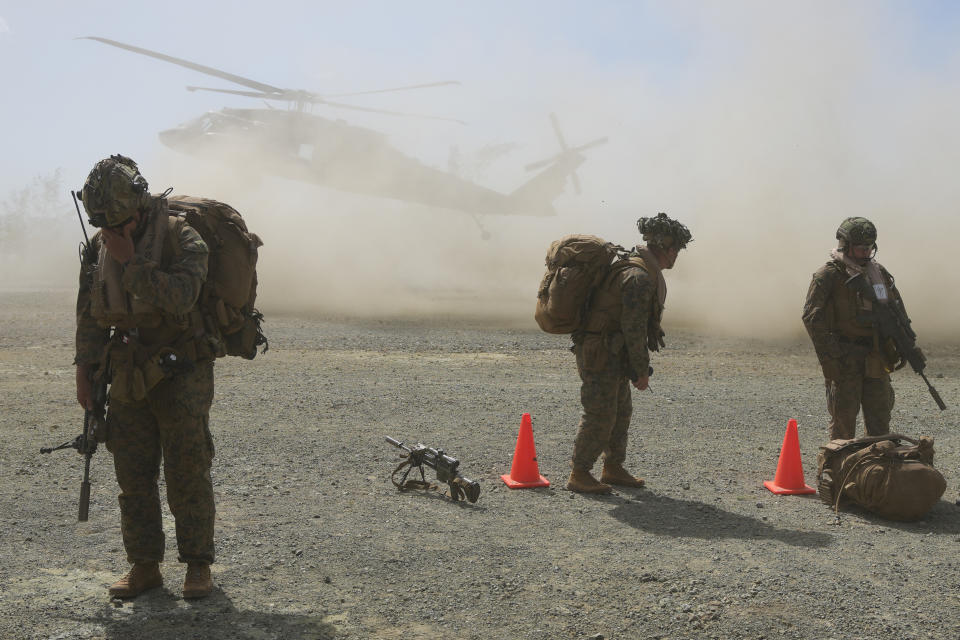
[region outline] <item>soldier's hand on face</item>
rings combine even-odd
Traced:
[[[638,379],[632,382],[633,386],[639,390],[642,391],[647,389],[649,385],[649,375],[644,375],[637,378]]]
[[[106,249],[109,255],[121,264],[126,264],[134,255],[134,246],[132,234],[136,224],[135,220],[131,220],[121,227],[103,228],[103,236]]]
[[[89,367],[86,365],[77,365],[76,372],[77,399],[80,405],[86,410],[93,410],[92,387],[89,377]]]

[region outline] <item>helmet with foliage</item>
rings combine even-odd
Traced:
[[[655,217],[641,217],[637,222],[638,229],[647,245],[664,249],[676,248],[681,249],[685,248],[688,243],[692,241],[692,236],[687,227],[679,222],[668,217],[665,213],[661,212]]]
[[[852,245],[860,245],[875,246],[877,237],[877,230],[874,224],[866,218],[860,217],[848,217],[841,224],[837,230],[836,237],[840,242],[840,248],[846,248]]]
[[[98,162],[90,172],[81,191],[81,199],[89,218],[90,224],[97,227],[112,227],[124,224],[133,217],[133,212],[146,207],[150,199],[147,181],[140,173],[136,163],[131,159],[121,155],[114,155]]]

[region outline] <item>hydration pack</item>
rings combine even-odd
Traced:
[[[547,270],[540,284],[534,318],[543,331],[554,334],[569,334],[580,328],[585,318],[594,290],[604,281],[614,260],[626,253],[623,248],[593,235],[570,235],[553,242],[548,250],[545,261]]]
[[[842,502],[852,502],[882,517],[893,520],[908,521],[921,519],[937,502],[945,491],[946,482],[942,474],[933,467],[933,438],[922,436],[917,440],[895,433],[849,440],[836,439],[820,447],[818,458],[818,494],[822,500],[836,509]]]
[[[258,248],[264,244],[257,235],[248,231],[246,224],[238,212],[228,205],[215,200],[181,195],[168,196],[167,202],[171,215],[181,218],[201,235],[209,250],[208,273],[197,303],[203,317],[205,333],[215,338],[215,357],[227,355],[253,359],[257,353],[257,347],[263,344],[263,353],[268,349],[268,342],[260,326],[264,316],[254,307],[257,293],[257,273]]]

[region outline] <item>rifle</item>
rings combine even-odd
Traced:
[[[848,279],[845,283],[857,290],[872,303],[872,313],[859,315],[858,319],[869,320],[877,329],[882,340],[888,339],[894,342],[900,361],[893,370],[899,370],[909,363],[911,367],[925,382],[931,395],[941,411],[946,409],[946,405],[924,373],[926,359],[916,343],[917,336],[911,327],[911,322],[900,301],[888,292],[888,300],[886,304],[880,303],[877,297],[877,293],[861,272]]]
[[[423,465],[428,466],[436,471],[437,479],[448,484],[451,498],[456,501],[466,498],[472,503],[476,502],[480,494],[479,484],[464,477],[458,472],[459,460],[445,454],[443,450],[433,449],[419,443],[411,448],[406,447],[404,443],[387,436],[385,441],[407,453],[401,454],[406,458],[394,471],[391,476],[391,480],[396,487],[402,491],[412,488],[431,488],[435,486],[425,480]],[[422,480],[407,480],[407,476],[413,468],[418,468]],[[408,467],[399,482],[395,478],[396,474],[404,467]]]
[[[54,447],[44,447],[40,449],[40,454],[49,453],[62,449],[73,448],[84,456],[84,469],[80,492],[78,514],[78,521],[87,522],[91,485],[89,476],[91,459],[97,448],[97,430],[103,428],[105,417],[105,409],[107,390],[107,375],[97,375],[91,369],[90,378],[92,385],[94,408],[85,410],[83,429],[82,433],[74,439]]]

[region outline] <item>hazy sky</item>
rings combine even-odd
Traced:
[[[41,2],[0,2],[0,61],[6,97],[0,107],[7,142],[0,169],[0,192],[54,166],[83,168],[105,153],[121,151],[138,159],[158,146],[155,133],[207,110],[228,106],[262,107],[256,100],[183,91],[188,83],[238,89],[223,81],[75,37],[93,34],[164,52],[270,84],[331,94],[446,79],[460,79],[465,86],[357,100],[359,104],[390,109],[398,103],[425,112],[467,120],[476,128],[490,127],[491,116],[514,112],[529,113],[541,99],[519,93],[517,88],[555,81],[579,67],[611,71],[641,63],[669,84],[697,41],[674,16],[661,15],[656,3],[488,2],[237,2],[228,4],[208,2]],[[329,115],[388,129],[408,124],[344,111],[326,111]],[[436,146],[445,159],[450,128],[438,128]],[[520,128],[503,133],[515,137]]]
[[[683,102],[705,99],[704,89],[732,68],[774,60],[787,48],[817,60],[822,47],[850,44],[832,63],[841,68],[864,54],[874,58],[864,70],[877,95],[864,95],[863,107],[896,91],[904,75],[916,74],[953,87],[960,30],[960,4],[948,0],[900,2],[629,2],[514,1],[254,2],[115,2],[38,0],[33,2],[0,2],[0,75],[4,82],[0,113],[5,141],[0,168],[0,194],[55,166],[78,172],[103,154],[121,151],[139,159],[157,147],[156,131],[221,106],[261,106],[250,99],[182,91],[187,84],[229,87],[225,82],[76,37],[96,35],[155,49],[275,85],[334,93],[450,78],[463,80],[463,87],[366,98],[359,104],[387,108],[397,105],[468,120],[478,132],[498,128],[511,140],[524,131],[501,119],[516,111],[522,120],[544,110],[557,110],[565,123],[562,100],[601,103],[610,98],[594,86],[576,87],[584,77],[653,86],[646,99]],[[390,130],[404,123],[342,111],[331,114]],[[440,128],[427,151],[445,159],[448,129]],[[621,103],[616,111],[626,121],[650,105]],[[590,129],[567,136],[580,139],[605,133],[602,120]],[[815,78],[796,76],[787,80],[803,86]],[[746,103],[762,96],[742,95]]]
[[[950,332],[960,323],[960,301],[943,302],[942,286],[960,288],[960,272],[952,260],[960,191],[960,3],[948,1],[779,2],[757,1],[559,2],[182,2],[0,2],[0,69],[4,83],[0,112],[5,144],[0,160],[0,196],[60,167],[69,186],[79,186],[95,160],[119,151],[138,160],[153,188],[207,189],[194,163],[160,146],[155,133],[222,106],[263,107],[254,99],[182,90],[187,85],[234,88],[224,81],[77,37],[95,35],[153,49],[277,86],[332,94],[456,78],[463,85],[353,99],[358,105],[460,118],[470,125],[405,120],[347,111],[315,111],[385,133],[395,148],[442,169],[454,144],[466,152],[494,143],[517,143],[516,151],[474,177],[487,186],[508,192],[529,178],[522,165],[557,151],[547,115],[556,111],[571,144],[609,135],[610,144],[590,150],[580,173],[583,195],[563,194],[555,203],[560,216],[550,220],[484,221],[495,238],[480,244],[475,223],[463,215],[432,212],[275,181],[262,183],[258,194],[206,192],[238,203],[271,237],[264,240],[301,265],[315,248],[304,245],[305,230],[326,229],[382,247],[409,241],[418,260],[384,249],[385,262],[404,282],[461,296],[484,290],[528,306],[549,240],[565,233],[595,233],[623,244],[635,243],[635,218],[664,210],[688,223],[695,239],[671,276],[670,314],[690,320],[708,317],[720,327],[795,331],[809,274],[824,260],[838,223],[848,215],[866,215],[878,222],[882,261],[894,272],[921,323]],[[455,250],[418,246],[418,233],[434,236]],[[289,280],[296,266],[269,273],[280,257],[275,253],[265,278]],[[353,283],[344,288],[379,296],[379,290]],[[287,226],[265,228],[267,215]],[[351,256],[330,249],[339,265]],[[472,288],[463,284],[467,273],[478,280]],[[438,269],[452,273],[448,281],[436,276]]]

